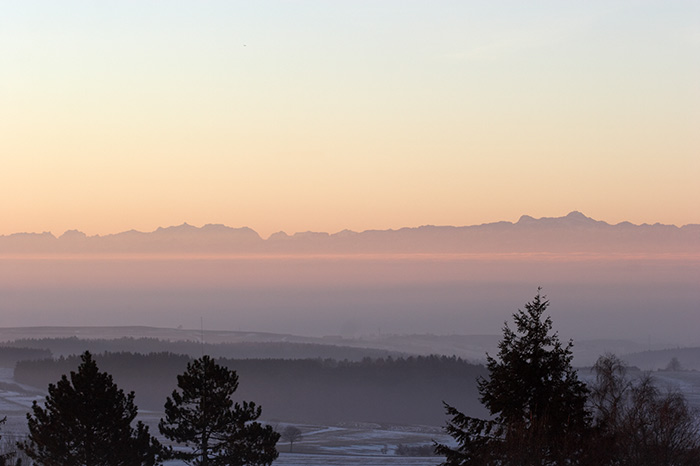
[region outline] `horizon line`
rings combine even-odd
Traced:
[[[545,216],[537,218],[523,213],[516,222],[504,220],[467,225],[431,224],[423,224],[415,226],[405,226],[397,228],[388,228],[384,229],[372,228],[358,231],[345,228],[334,232],[307,230],[290,233],[280,230],[264,237],[256,230],[245,225],[233,227],[222,223],[206,223],[198,227],[185,221],[179,225],[160,226],[150,231],[131,229],[109,233],[89,235],[76,228],[65,230],[62,234],[58,235],[48,230],[40,232],[21,231],[4,234],[0,234],[0,238],[18,235],[49,235],[58,240],[68,234],[77,234],[89,238],[100,238],[128,233],[149,234],[164,230],[176,228],[189,227],[199,230],[208,227],[222,227],[233,230],[249,230],[253,232],[264,241],[268,240],[274,236],[282,234],[291,237],[304,234],[323,234],[331,236],[345,232],[359,234],[368,232],[389,231],[398,231],[408,229],[416,229],[430,227],[465,228],[504,223],[514,225],[524,220],[555,220],[575,216],[613,226],[629,223],[634,226],[669,226],[680,228],[696,225],[700,225],[700,223],[689,223],[681,225],[673,224],[663,224],[659,222],[637,224],[627,221],[623,221],[613,224],[590,217],[575,209],[564,216],[554,217]]]

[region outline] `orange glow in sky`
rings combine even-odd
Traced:
[[[561,216],[574,209],[607,222],[700,224],[700,5],[696,2],[501,2],[389,2],[179,2],[172,4],[133,2],[14,2],[0,6],[0,234],[78,229],[92,235],[135,229],[145,231],[175,224],[249,226],[265,237],[275,232],[362,230],[433,224],[467,225],[502,220],[516,221],[520,215]]]

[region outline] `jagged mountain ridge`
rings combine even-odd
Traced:
[[[575,211],[563,217],[547,217],[536,219],[524,214],[516,223],[504,221],[470,226],[424,226],[394,230],[368,230],[361,232],[346,230],[332,234],[320,232],[302,232],[289,235],[283,232],[276,233],[265,239],[248,227],[236,228],[212,224],[196,227],[185,223],[178,226],[162,227],[152,232],[129,231],[101,236],[88,236],[78,230],[70,230],[57,237],[50,233],[19,233],[0,237],[0,253],[9,254],[118,253],[155,254],[163,253],[250,254],[291,254],[420,253],[686,253],[700,253],[700,225],[692,224],[680,227],[656,223],[639,225],[623,222],[614,225],[588,217]]]

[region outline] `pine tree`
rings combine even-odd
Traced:
[[[586,409],[587,389],[572,367],[572,341],[563,347],[556,333],[552,333],[551,317],[543,315],[550,303],[538,291],[534,299],[514,315],[515,331],[505,324],[497,358],[487,357],[488,379],[478,380],[480,399],[492,415],[492,419],[484,420],[468,417],[446,403],[447,414],[453,417],[445,429],[458,443],[457,449],[438,444],[437,452],[446,456],[445,465],[498,465],[502,464],[533,465],[578,464],[584,454],[585,440],[589,431],[590,417]]]
[[[133,391],[127,395],[113,383],[112,376],[105,372],[100,372],[90,353],[86,351],[81,357],[82,362],[76,372],[70,372],[70,379],[64,375],[58,383],[49,385],[44,407],[34,401],[31,413],[27,414],[29,433],[28,439],[18,445],[36,464],[46,466],[149,466],[159,464],[160,444],[148,433],[148,428],[139,421],[135,428],[131,426],[137,414]]]
[[[269,426],[264,426],[256,421],[261,414],[261,408],[252,402],[233,403],[232,396],[238,387],[238,377],[236,372],[216,364],[214,360],[207,355],[188,364],[186,371],[177,377],[179,390],[175,390],[165,403],[165,417],[159,424],[160,432],[170,440],[191,446],[192,452],[177,455],[193,466],[238,465],[262,466],[271,464],[278,455],[275,445],[280,436]]]

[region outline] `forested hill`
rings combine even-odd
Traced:
[[[218,359],[219,363],[237,371],[240,384],[234,399],[253,401],[263,406],[263,419],[291,422],[325,423],[362,422],[410,425],[443,425],[445,420],[442,402],[447,401],[459,407],[463,412],[476,416],[484,416],[485,412],[477,399],[476,377],[487,375],[484,366],[470,364],[458,358],[430,356],[424,357],[365,359],[358,362],[312,359],[298,360],[264,359]],[[185,370],[189,357],[170,353],[154,353],[146,355],[122,352],[95,355],[99,368],[112,374],[116,383],[126,391],[135,391],[137,403],[141,409],[161,411],[166,398],[176,386],[176,376]],[[17,362],[15,373],[15,381],[44,389],[79,366],[77,355],[66,358],[33,360]]]
[[[173,341],[147,337],[137,338],[130,337],[112,338],[80,338],[74,337],[42,338],[20,338],[0,345],[0,364],[2,364],[2,356],[10,347],[25,348],[33,348],[50,353],[43,355],[64,356],[81,353],[86,350],[94,353],[107,352],[133,352],[142,354],[164,352],[198,356],[204,353],[217,358],[248,359],[312,359],[317,358],[358,361],[365,358],[396,357],[406,355],[395,351],[380,349],[327,344],[287,341],[242,341],[226,343],[202,343],[198,341],[188,340]]]

